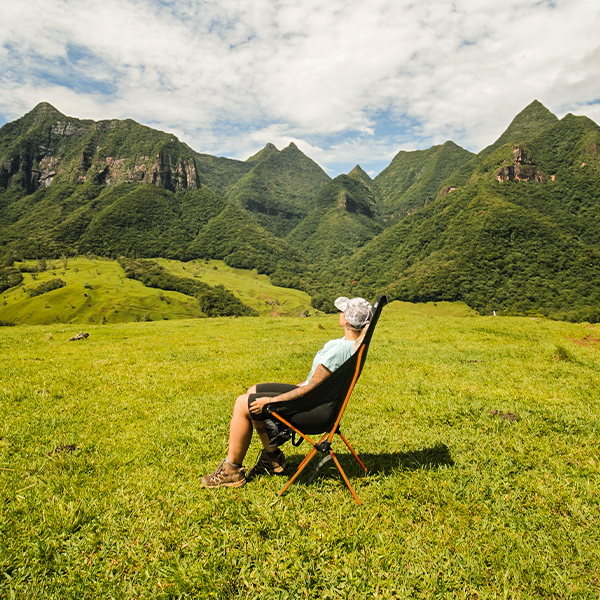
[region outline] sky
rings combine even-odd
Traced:
[[[373,177],[385,167],[399,150],[423,149],[451,140],[475,153],[495,141],[521,110],[536,98],[560,118],[570,112],[600,121],[600,5],[597,0],[416,0],[111,0],[0,0],[0,125],[20,117],[44,100],[68,116],[95,120],[128,118],[173,134],[198,152],[244,160],[270,142],[281,149],[293,142],[332,176],[348,172],[358,163]]]

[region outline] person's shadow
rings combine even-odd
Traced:
[[[402,470],[411,471],[423,469],[431,470],[446,466],[454,466],[454,461],[447,446],[440,443],[431,447],[405,452],[381,453],[359,453],[360,458],[367,468],[366,475],[383,474],[388,474]],[[336,455],[348,477],[354,477],[363,475],[364,471],[345,447],[338,445]],[[306,483],[310,481],[313,472],[323,455],[318,453],[306,467],[299,479]],[[289,466],[285,474],[293,475],[298,466],[303,459],[303,455],[289,456]],[[319,469],[316,479],[328,474],[331,467],[337,472],[334,462],[329,460]]]

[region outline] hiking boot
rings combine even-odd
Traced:
[[[258,459],[256,464],[252,467],[248,473],[248,480],[258,475],[267,473],[274,475],[283,475],[285,470],[288,466],[288,462],[285,457],[283,452],[279,449],[271,453],[269,453],[263,449]]]
[[[213,473],[202,477],[201,484],[203,487],[211,489],[221,487],[242,487],[246,482],[243,466],[238,467],[232,466],[225,458]]]

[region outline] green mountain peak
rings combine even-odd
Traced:
[[[350,172],[348,175],[353,178],[357,179],[365,185],[369,186],[373,181],[369,175],[357,164]]]
[[[484,150],[487,153],[496,149],[507,143],[525,142],[532,139],[546,129],[554,125],[558,122],[558,118],[552,113],[541,103],[535,99],[516,116],[501,136],[490,146]]]
[[[265,146],[265,147],[255,154],[248,158],[245,162],[248,163],[258,163],[266,159],[273,154],[279,154],[280,151],[277,149],[275,145],[269,142]]]
[[[442,145],[434,146],[426,150],[406,151],[398,152],[388,167],[381,172],[374,180],[375,186],[382,199],[382,213],[396,217],[408,214],[428,203],[437,193],[443,181],[473,157],[473,154],[449,140]]]
[[[279,152],[275,147],[267,147],[253,157],[253,161],[248,163],[253,167],[226,191],[226,197],[252,214],[263,227],[276,235],[285,235],[308,214],[311,199],[331,179],[320,167],[292,143]]]
[[[323,209],[334,208],[351,213],[360,214],[370,217],[374,217],[374,203],[371,191],[361,180],[356,177],[341,174],[322,187],[316,195],[314,202],[315,207]]]
[[[42,114],[48,114],[57,115],[62,117],[66,116],[59,111],[53,106],[49,102],[42,101],[35,106],[28,114],[35,114],[33,115]]]
[[[306,156],[296,145],[294,142],[290,142],[289,145],[282,150],[282,153],[295,154],[297,153],[299,155]]]
[[[514,118],[507,128],[495,142],[485,148],[478,154],[455,171],[444,183],[444,189],[456,188],[465,185],[474,175],[481,176],[487,173],[494,173],[497,167],[505,166],[510,162],[514,148],[527,145],[539,136],[559,123],[558,118],[552,113],[538,100],[534,100],[519,113]],[[538,157],[534,152],[534,158]]]

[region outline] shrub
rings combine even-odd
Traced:
[[[329,297],[321,296],[312,296],[311,299],[311,306],[316,309],[326,313],[331,314],[337,312],[337,310]]]
[[[164,271],[164,269],[154,261],[145,259],[132,259],[122,257],[117,260],[125,271],[126,277],[140,281],[148,287],[179,292],[197,298],[200,302],[202,311],[209,317],[220,316],[258,316],[258,311],[242,303],[232,292],[221,285],[213,287],[203,282],[190,278],[176,276]],[[161,300],[165,299],[161,292],[159,296]]]
[[[228,290],[223,285],[218,285],[201,295],[199,299],[202,311],[209,317],[222,316],[257,316],[258,314],[256,310],[245,305]]]
[[[567,349],[560,345],[556,345],[556,357],[558,361],[574,362],[574,358],[570,352]]]
[[[33,297],[38,296],[63,287],[66,285],[64,281],[59,278],[56,278],[43,283],[28,291],[29,297]]]
[[[19,269],[17,269],[11,266],[0,269],[0,293],[1,293],[10,288],[20,285],[23,281],[23,277]]]

